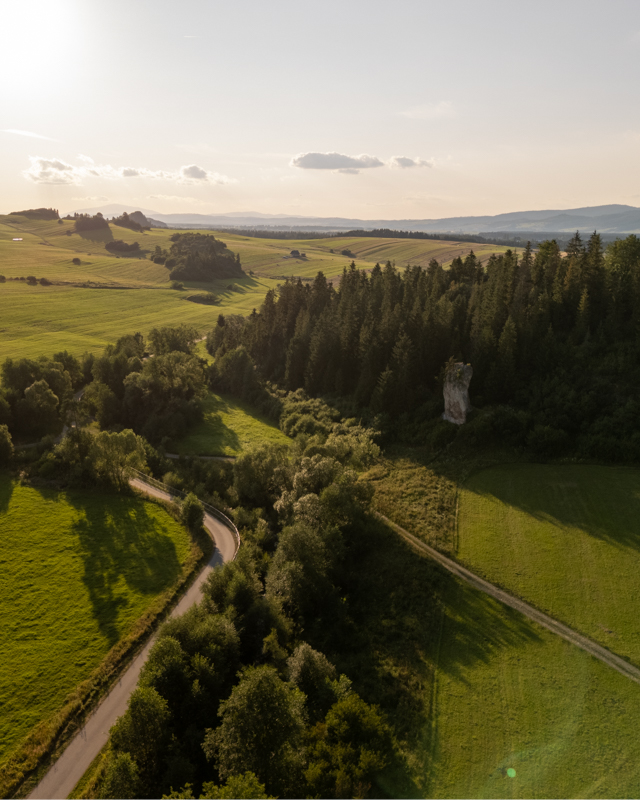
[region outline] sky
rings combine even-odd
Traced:
[[[168,213],[250,212],[377,219],[419,219],[620,203],[640,207],[640,2],[636,0],[438,0],[321,0],[226,0],[23,0],[3,6],[0,52],[0,213],[47,205],[67,211],[116,203]]]

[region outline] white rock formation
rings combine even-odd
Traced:
[[[458,425],[465,423],[467,414],[471,407],[469,398],[468,389],[473,373],[471,365],[460,362],[451,365],[446,374],[444,385],[444,392],[445,410],[442,418]]]

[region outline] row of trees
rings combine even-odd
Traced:
[[[167,268],[171,270],[170,275],[171,280],[201,281],[208,282],[216,279],[237,278],[245,276],[240,264],[240,258],[227,249],[226,245],[212,235],[196,233],[186,233],[171,235],[172,246],[168,252],[157,248],[153,258],[158,263],[164,263]]]
[[[600,458],[640,458],[640,437],[633,423],[640,402],[636,396],[640,361],[640,240],[634,235],[610,245],[605,253],[597,233],[585,245],[577,233],[563,254],[555,241],[544,242],[534,254],[529,246],[520,259],[510,250],[481,265],[473,253],[445,269],[434,260],[426,267],[375,266],[370,274],[352,265],[344,271],[337,290],[319,273],[312,285],[291,278],[268,294],[262,307],[245,321],[221,319],[208,340],[208,349],[218,357],[243,345],[264,377],[291,390],[303,387],[308,394],[344,397],[354,412],[377,417],[377,424],[393,434],[424,442],[441,410],[441,376],[449,358],[473,364],[472,401],[477,408],[504,406],[523,413],[512,415],[512,440],[543,452],[555,453],[576,445],[581,453]],[[482,418],[475,431],[480,438],[489,434],[492,427]]]
[[[380,711],[363,700],[325,654],[322,642],[335,652],[348,627],[342,584],[355,539],[366,537],[366,514],[372,490],[357,477],[354,466],[367,466],[379,453],[368,432],[353,422],[342,422],[327,405],[298,393],[285,399],[283,414],[289,431],[298,430],[294,452],[282,447],[265,447],[242,456],[232,465],[203,462],[180,462],[164,480],[187,489],[189,485],[204,497],[224,507],[231,504],[244,541],[236,559],[210,575],[201,605],[163,626],[126,713],[112,730],[110,751],[100,790],[101,796],[228,797],[232,796],[333,797],[378,795],[377,776],[396,759],[393,736]]]

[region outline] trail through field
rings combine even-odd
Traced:
[[[376,515],[391,527],[415,549],[429,556],[454,575],[479,590],[507,605],[583,650],[633,681],[640,684],[640,669],[616,655],[592,640],[578,633],[522,600],[510,594],[472,572],[428,545],[380,513]]]
[[[141,670],[156,639],[154,635],[124,672],[68,745],[63,753],[28,797],[33,798],[67,798],[100,751],[108,741],[109,731],[116,721],[127,709],[129,698],[136,687]],[[213,554],[171,613],[171,617],[181,615],[201,600],[201,588],[214,567],[234,559],[237,549],[237,542],[234,534],[229,527],[209,513],[205,513],[204,526],[213,539],[215,546]],[[140,479],[134,479],[130,481],[132,487],[159,499],[172,501],[172,497],[168,492],[150,485]]]

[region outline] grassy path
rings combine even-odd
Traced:
[[[479,590],[518,611],[550,631],[583,650],[633,681],[640,684],[640,670],[595,642],[578,633],[522,600],[511,595],[448,558],[387,518],[379,514],[381,519],[389,525],[417,550],[428,555],[450,572]]]

